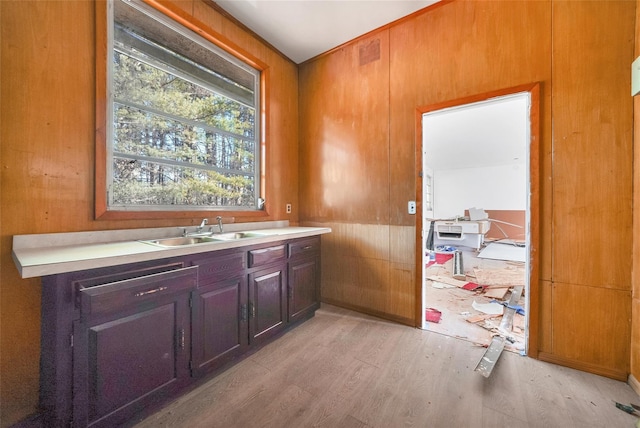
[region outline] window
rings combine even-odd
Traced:
[[[427,173],[424,182],[424,201],[425,211],[433,211],[433,178],[432,174]]]
[[[260,72],[179,23],[138,0],[116,0],[108,4],[107,48],[105,157],[104,178],[106,211],[185,211],[216,210],[237,211],[261,209],[260,176]]]

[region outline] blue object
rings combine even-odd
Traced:
[[[513,309],[515,310],[517,314],[525,315],[525,312],[523,307],[519,305],[509,305],[507,302],[503,301],[492,300],[491,303],[498,303],[508,308]]]

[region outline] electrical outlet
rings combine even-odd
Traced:
[[[286,213],[289,214],[292,212],[292,206],[289,202],[289,204],[286,204]]]
[[[414,201],[409,201],[408,204],[408,214],[412,214],[412,215],[416,214],[416,202]]]

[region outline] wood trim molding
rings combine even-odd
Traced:
[[[632,375],[634,374],[629,374],[627,381],[627,382],[632,389],[636,392],[636,394],[640,395],[640,382]]]
[[[219,5],[217,3],[215,0],[203,0],[205,4],[209,7],[213,9],[222,16],[247,33],[266,46],[270,49],[277,53],[287,60],[295,64],[295,62],[256,33],[251,29],[237,19]]]
[[[418,16],[431,11],[436,8],[441,7],[456,0],[440,0],[440,1],[389,23],[384,25],[364,34],[322,53],[303,62],[299,65],[303,65],[312,62],[329,55],[344,48],[346,46],[353,44],[353,43],[370,37],[374,35],[411,20]]]
[[[95,219],[99,218],[102,214],[107,212],[107,198],[106,191],[99,191],[98,189],[106,190],[106,160],[107,152],[106,148],[107,140],[106,132],[107,116],[106,108],[107,100],[107,57],[108,53],[107,18],[107,1],[97,1],[95,4],[96,48],[95,95],[95,112],[96,116],[95,133],[94,171],[95,175],[94,189]]]
[[[569,359],[545,352],[539,352],[538,359],[542,361],[559,365],[590,373],[599,375],[622,381],[624,382],[628,380],[628,376],[627,372],[612,369],[593,364],[577,361],[573,359]]]
[[[160,211],[109,211],[106,192],[107,172],[106,164],[107,150],[107,69],[108,53],[107,1],[97,1],[95,17],[96,33],[96,90],[95,97],[96,113],[95,150],[94,169],[95,173],[94,202],[94,219],[99,220],[134,220],[199,218],[205,215],[220,215],[224,217],[240,217],[260,220],[269,216],[268,210],[231,211],[227,210]],[[142,0],[147,4],[187,28],[229,53],[249,64],[261,72],[260,104],[261,126],[260,132],[261,158],[261,195],[266,201],[266,167],[265,158],[268,121],[267,106],[269,105],[266,88],[269,76],[269,67],[262,61],[242,49],[208,26],[163,0]]]
[[[361,313],[377,317],[383,319],[399,323],[405,325],[413,327],[414,325],[414,320],[407,318],[395,316],[391,315],[387,313],[370,309],[362,306],[349,304],[344,302],[322,297],[320,302],[347,309],[352,310]]]
[[[424,178],[422,148],[423,135],[422,128],[422,123],[423,109],[419,107],[415,110],[415,133],[416,137],[415,146],[415,169],[418,173],[416,175],[416,222],[415,267],[415,312],[415,327],[422,328],[422,320],[424,316],[422,313],[423,301],[423,260],[423,255],[425,250],[422,248],[423,238],[423,182]]]
[[[187,28],[229,53],[256,68],[262,70],[268,67],[265,63],[223,35],[201,21],[187,14],[166,0],[142,0],[147,4]]]
[[[529,203],[530,217],[530,240],[529,305],[529,317],[527,353],[531,358],[538,358],[539,352],[539,328],[540,316],[539,288],[540,266],[539,258],[540,236],[540,190],[541,146],[540,142],[541,130],[540,112],[541,108],[541,82],[536,82],[512,87],[506,88],[424,106],[417,107],[415,113],[415,131],[416,139],[415,143],[416,175],[416,205],[417,209],[416,222],[415,316],[415,327],[422,327],[422,230],[423,226],[422,221],[422,179],[422,115],[426,113],[456,106],[484,101],[499,97],[517,93],[528,92],[531,98],[530,115],[529,177],[530,185],[530,199]]]

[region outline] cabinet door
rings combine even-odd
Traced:
[[[286,272],[281,265],[249,274],[249,330],[251,343],[259,343],[276,334],[286,326]]]
[[[318,263],[316,258],[311,258],[290,263],[288,275],[289,284],[288,315],[289,322],[293,322],[306,316],[314,312],[319,306],[318,278],[319,270]]]
[[[201,286],[194,298],[193,305],[193,322],[192,326],[193,338],[193,369],[194,375],[200,375],[220,367],[229,361],[245,352],[248,346],[248,313],[246,275],[239,278],[234,278],[216,282],[209,285]]]
[[[89,293],[80,297],[85,300],[91,300],[93,304],[85,303],[82,307],[97,309],[95,313],[86,313],[74,323],[74,424],[81,426],[113,426],[123,423],[153,404],[183,387],[189,382],[190,338],[190,291],[195,287],[196,271],[190,268],[154,277],[153,286],[149,277],[117,282],[113,291],[104,290],[99,293]],[[123,299],[122,295],[140,298],[138,305],[129,304],[122,310],[112,303]]]

